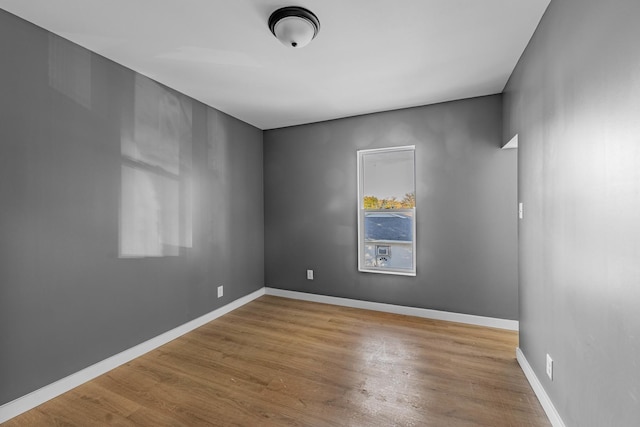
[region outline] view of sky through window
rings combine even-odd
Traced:
[[[415,205],[414,184],[414,152],[411,150],[389,151],[367,153],[362,156],[363,187],[362,191],[364,207],[368,209],[385,208],[405,208],[414,207],[405,202],[404,206],[391,204],[377,206],[369,200],[368,204],[366,198],[375,198],[379,201],[386,200],[396,200],[400,202],[406,199],[408,195],[413,195],[413,205]]]

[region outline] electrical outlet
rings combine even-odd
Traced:
[[[519,219],[523,219],[523,204],[521,201],[518,206],[518,213]]]
[[[223,286],[218,286],[217,291],[217,297],[220,298],[223,296]]]
[[[313,270],[307,270],[307,279],[309,280],[313,280],[314,278]]]
[[[550,380],[553,380],[553,361],[550,355],[548,353],[546,356],[546,372]]]

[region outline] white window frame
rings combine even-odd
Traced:
[[[364,210],[364,189],[363,170],[362,166],[363,156],[367,154],[404,151],[412,151],[414,154],[414,196],[415,194],[415,145],[403,146],[361,150],[357,150],[357,183],[358,187],[357,194],[358,230],[358,271],[372,273],[397,275],[408,276],[416,276],[417,267],[416,264],[416,224],[417,220],[416,211],[416,207],[410,208],[378,210]],[[366,266],[364,261],[365,251],[365,233],[364,224],[365,212],[384,212],[411,213],[413,218],[412,225],[412,264],[413,268],[410,270],[385,267],[378,267]]]

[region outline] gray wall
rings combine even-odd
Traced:
[[[519,133],[519,196],[525,207],[525,217],[519,224],[520,284],[520,346],[567,426],[636,426],[640,424],[640,53],[638,46],[640,38],[640,1],[553,0],[505,89],[505,139]],[[554,358],[554,380],[550,382],[545,373],[545,353]]]
[[[121,184],[121,144],[126,135],[134,135],[136,85],[150,81],[125,68],[67,42],[0,10],[0,312],[0,405],[184,323],[264,286],[262,131],[151,82],[162,97],[181,100],[191,113],[191,127],[186,131],[193,159],[181,157],[193,187],[193,248],[180,248],[178,256],[129,259],[119,258],[119,211]],[[216,286],[225,285],[225,297],[217,299]],[[174,132],[172,123],[159,123],[158,128]]]
[[[265,178],[265,285],[277,288],[387,303],[510,319],[517,319],[516,150],[502,150],[502,97],[491,96],[267,131],[264,136]],[[357,209],[356,150],[416,144],[417,250],[417,277],[406,277],[357,272]],[[315,281],[306,281],[306,268],[315,270]]]

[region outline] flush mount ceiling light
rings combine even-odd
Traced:
[[[268,24],[271,31],[280,42],[287,46],[298,48],[306,46],[317,34],[320,28],[320,24],[318,19],[315,14],[305,8],[294,6],[280,8],[273,12],[268,20]]]

